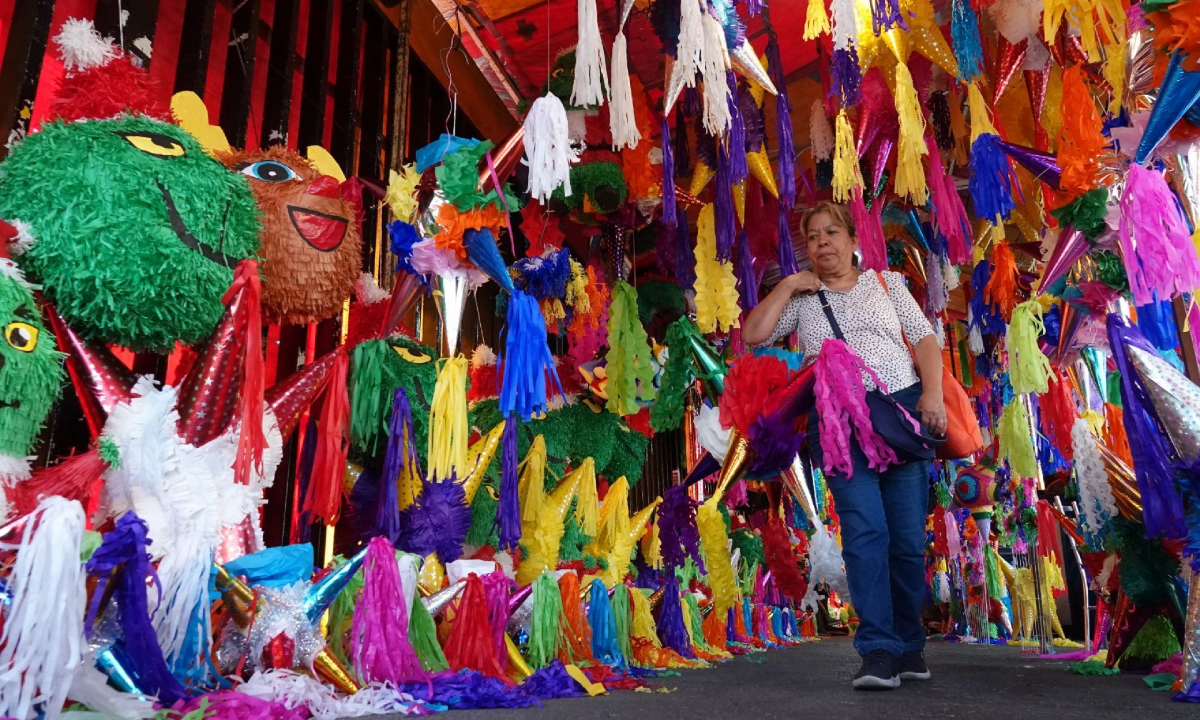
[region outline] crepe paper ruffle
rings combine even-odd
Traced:
[[[1009,374],[1013,392],[1018,394],[1031,393],[1047,393],[1049,380],[1053,373],[1050,363],[1039,346],[1039,340],[1045,331],[1040,305],[1036,299],[1019,304],[1014,308],[1006,337],[1006,344],[1009,355]]]
[[[606,408],[617,415],[633,415],[640,409],[639,399],[653,400],[655,392],[653,384],[654,375],[647,335],[638,318],[637,309],[637,291],[625,281],[618,281],[612,291],[612,302],[609,309],[608,338],[609,351],[606,356],[608,382],[606,386],[607,396]]]
[[[1015,475],[1022,478],[1036,477],[1038,466],[1031,433],[1033,432],[1029,414],[1023,401],[1019,397],[1015,397],[1003,408],[997,429],[1001,457],[1006,458]]]
[[[1103,134],[1103,122],[1096,108],[1093,96],[1084,78],[1082,67],[1077,65],[1063,71],[1061,107],[1062,124],[1058,137],[1057,159],[1062,172],[1060,186],[1063,191],[1073,194],[1081,194],[1096,187],[1100,168],[1100,159],[1108,143]]]
[[[1137,305],[1173,298],[1200,285],[1200,263],[1181,208],[1161,173],[1135,164],[1130,166],[1120,204],[1121,215],[1118,230],[1122,254],[1132,294]]]
[[[774,395],[787,385],[789,378],[788,364],[777,357],[769,356],[744,355],[736,359],[726,375],[725,388],[719,403],[721,425],[726,428],[735,428],[744,436],[749,436],[754,422]]]
[[[876,375],[845,342],[828,338],[822,346],[816,362],[816,404],[820,421],[820,439],[826,473],[838,473],[846,477],[852,477],[854,473],[850,447],[851,425],[857,435],[858,444],[867,458],[870,468],[880,472],[898,461],[895,451],[877,434],[872,425],[867,405],[863,374],[867,374],[882,392],[888,392]]]
[[[702,333],[720,332],[724,333],[740,325],[740,311],[735,276],[732,264],[719,262],[717,258],[716,238],[713,207],[709,204],[702,208],[699,218],[695,253],[696,261],[695,301],[697,326]]]
[[[417,173],[414,165],[410,163],[403,166],[400,173],[395,170],[389,170],[389,181],[385,193],[384,200],[398,221],[409,223],[415,216],[418,208],[417,193],[417,187],[420,182],[421,176]]]
[[[739,602],[739,592],[732,569],[727,533],[724,521],[714,501],[711,500],[702,504],[697,511],[696,521],[705,556],[708,581],[713,593],[713,611],[720,616]]]

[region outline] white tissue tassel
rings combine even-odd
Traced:
[[[617,35],[613,44],[611,66],[612,97],[609,109],[610,128],[613,150],[636,147],[642,137],[637,126],[633,102],[633,96],[628,67],[626,36],[623,31]]]
[[[572,192],[570,182],[570,165],[578,160],[578,156],[570,145],[569,128],[566,110],[557,96],[548,94],[535,100],[524,122],[525,136],[525,164],[529,167],[527,189],[531,196],[543,203],[550,198],[558,187],[563,187],[565,196],[570,196]]]
[[[572,104],[578,106],[598,106],[604,104],[606,88],[608,84],[607,70],[604,56],[595,0],[578,0],[578,39],[576,48],[575,73],[571,99]]]

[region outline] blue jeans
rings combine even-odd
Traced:
[[[839,475],[825,475],[840,519],[844,558],[852,604],[860,620],[854,639],[855,649],[861,656],[876,650],[885,650],[897,656],[924,649],[926,635],[920,619],[925,592],[925,553],[929,463],[924,461],[895,465],[880,473],[871,469],[857,442],[852,441],[853,475],[849,478]],[[920,384],[896,393],[897,400],[912,409],[920,395]],[[811,444],[814,465],[820,466],[822,457],[818,433],[813,432]],[[810,418],[810,428],[816,428],[815,418]]]

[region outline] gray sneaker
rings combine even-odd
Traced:
[[[862,666],[852,681],[852,687],[857,690],[890,690],[900,687],[900,677],[898,673],[898,658],[885,650],[875,650],[864,656]]]
[[[931,675],[921,651],[904,653],[899,660],[899,676],[900,680],[922,681],[931,679]]]

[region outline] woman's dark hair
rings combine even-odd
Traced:
[[[856,236],[855,223],[844,205],[828,201],[821,201],[803,213],[801,223],[802,232],[807,236],[809,220],[820,213],[828,214],[836,224],[842,225],[852,237]]]

